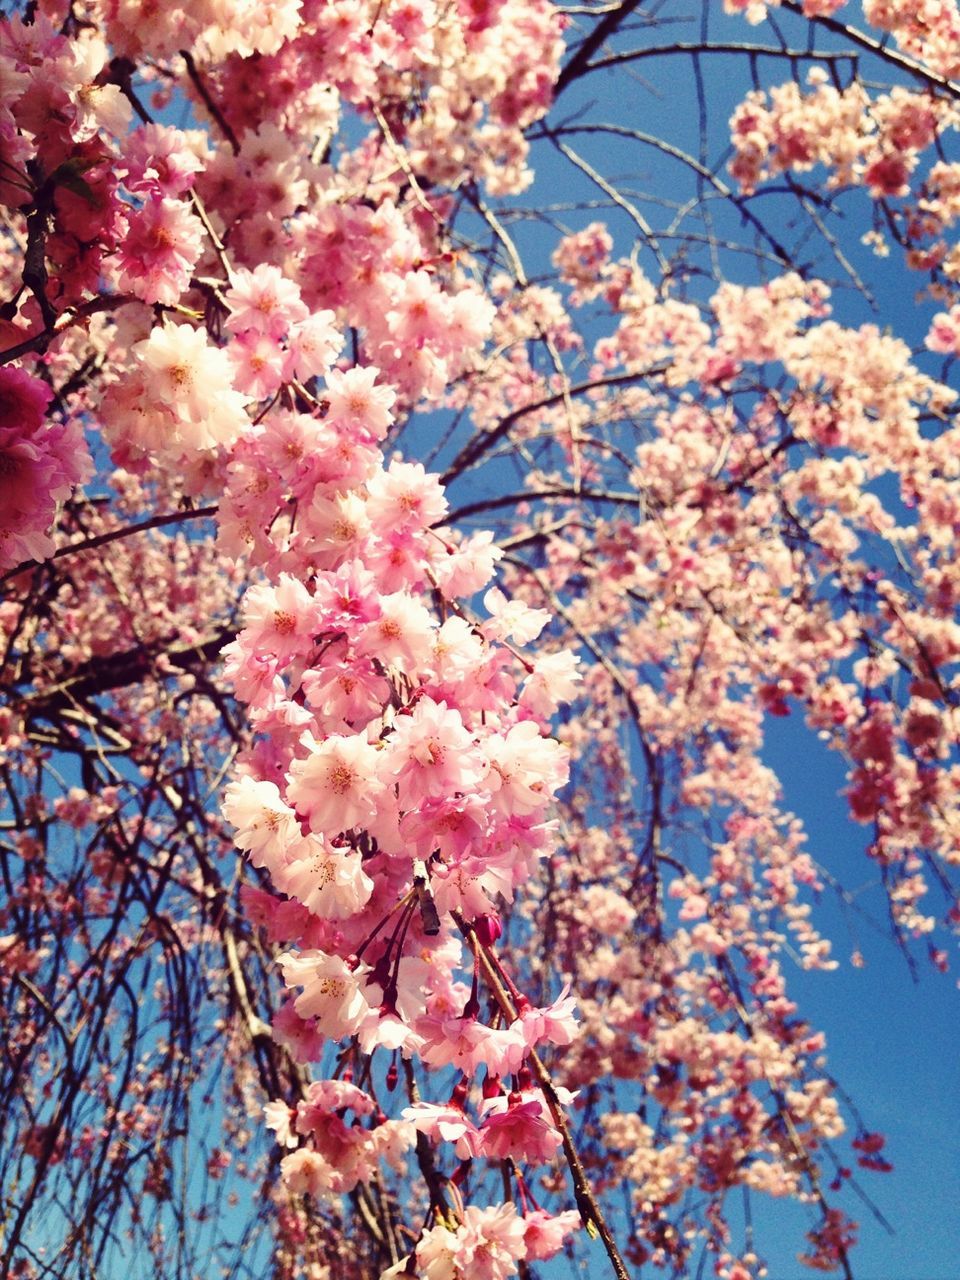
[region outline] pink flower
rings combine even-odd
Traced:
[[[323,615],[325,627],[331,631],[342,630],[354,635],[359,624],[369,622],[379,616],[380,607],[376,598],[378,593],[378,582],[372,573],[358,560],[350,560],[341,565],[335,572],[322,572],[317,575],[314,586],[314,598]]]
[[[472,847],[480,847],[490,827],[490,820],[487,801],[477,796],[466,795],[424,800],[416,810],[405,814],[401,821],[401,829],[405,839],[409,841],[421,859],[427,860],[436,849],[447,862],[459,860]]]
[[[308,1149],[302,1148],[285,1157],[280,1163],[281,1175],[284,1184],[294,1193],[303,1193],[318,1197],[331,1191],[332,1171],[328,1162],[316,1152]]]
[[[412,1122],[417,1130],[424,1133],[434,1142],[455,1142],[455,1152],[460,1159],[467,1159],[479,1156],[481,1151],[480,1134],[476,1127],[459,1107],[418,1102],[404,1109],[402,1117]]]
[[[392,334],[399,342],[414,343],[443,330],[449,308],[447,299],[427,273],[423,270],[406,274],[396,296],[394,309],[387,313],[386,318]]]
[[[179,196],[193,186],[196,174],[202,171],[204,165],[191,148],[187,135],[174,127],[151,123],[137,128],[124,138],[122,145],[123,157],[127,165],[127,174],[124,185],[131,191],[137,193],[158,192],[163,195],[172,197]]]
[[[25,559],[42,559],[53,553],[53,544],[46,532],[54,518],[57,503],[69,497],[74,485],[83,481],[93,471],[79,421],[44,423],[44,414],[52,394],[45,384],[18,368],[0,367],[0,568],[10,567]]]
[[[308,706],[317,710],[324,728],[333,731],[340,727],[350,727],[362,731],[373,719],[382,715],[382,709],[389,696],[389,686],[369,660],[358,659],[354,661],[341,661],[324,664],[320,669],[305,672],[301,682]]]
[[[422,698],[411,713],[397,716],[381,768],[381,776],[384,780],[397,779],[400,809],[411,809],[425,800],[472,790],[480,784],[486,771],[486,765],[471,736],[465,729],[459,712],[449,709],[445,703],[435,703],[431,698]]]
[[[255,400],[263,400],[273,395],[280,387],[284,380],[285,355],[278,340],[272,335],[251,329],[240,335],[229,347],[227,352],[234,370],[234,385],[244,394]]]
[[[483,743],[492,767],[486,784],[493,793],[494,804],[502,812],[524,815],[532,814],[546,805],[554,792],[566,782],[568,774],[568,754],[554,739],[543,737],[534,721],[523,721],[510,729],[505,736],[492,735]]]
[[[382,597],[380,616],[363,628],[357,647],[358,652],[368,654],[388,666],[393,666],[403,672],[412,672],[426,663],[432,651],[436,625],[433,617],[425,605],[406,592],[395,592]]]
[[[448,864],[432,863],[430,869],[432,887],[437,908],[441,913],[456,912],[469,921],[489,913],[498,896],[513,898],[510,872],[497,865],[496,861],[485,857],[469,855]],[[483,842],[478,842],[478,847],[485,849]]]
[[[225,293],[225,300],[232,311],[225,324],[231,332],[255,331],[275,339],[281,339],[293,325],[302,323],[309,314],[301,299],[298,285],[284,277],[278,268],[267,264],[260,264],[252,271],[242,268],[235,272],[232,287]]]
[[[27,436],[37,431],[42,423],[53,394],[51,388],[41,380],[32,376],[20,367],[0,366],[0,431],[15,430]]]
[[[255,867],[282,865],[287,849],[302,839],[295,813],[282,799],[275,783],[242,775],[228,785],[223,802],[223,813],[228,822],[236,828],[234,842],[237,847],[248,852]]]
[[[379,534],[402,529],[425,529],[439,523],[445,516],[448,506],[438,477],[426,473],[420,463],[404,463],[393,460],[387,470],[377,473],[367,485],[367,511]]]
[[[465,1280],[504,1280],[518,1271],[517,1262],[526,1257],[525,1231],[524,1220],[517,1214],[516,1207],[511,1203],[486,1208],[470,1205],[464,1210],[463,1221],[456,1231],[458,1246],[455,1255],[455,1262]]]
[[[396,398],[395,392],[388,386],[377,384],[378,368],[368,367],[355,367],[344,372],[333,370],[326,378],[330,419],[348,424],[367,432],[375,439],[382,439],[394,419],[390,410]]]
[[[310,742],[311,750],[307,758],[293,761],[287,792],[288,797],[309,822],[311,830],[332,836],[373,819],[376,815],[378,799],[384,788],[377,778],[379,751],[360,735],[348,736],[332,735],[321,743]]]
[[[538,1163],[550,1161],[562,1144],[562,1139],[540,1097],[532,1097],[526,1094],[512,1093],[507,1097],[493,1098],[486,1105],[486,1115],[480,1126],[483,1152],[488,1158],[497,1159],[513,1158]]]
[[[288,1050],[297,1062],[303,1063],[319,1061],[323,1050],[324,1038],[319,1034],[314,1020],[300,1017],[295,1008],[295,1001],[291,999],[283,1003],[273,1019],[272,1030],[274,1040]]]
[[[499,588],[491,588],[484,596],[484,605],[493,617],[482,626],[483,634],[489,638],[507,639],[511,638],[519,645],[525,645],[536,639],[550,620],[549,611],[531,609],[521,600],[509,600]]]
[[[527,1007],[521,1011],[521,1026],[526,1044],[532,1048],[545,1041],[561,1047],[571,1044],[579,1032],[575,1016],[577,1007],[575,999],[567,994],[569,990],[569,983],[563,989],[559,997],[551,1005],[541,1008]]]
[[[271,1101],[263,1105],[266,1126],[275,1132],[277,1141],[282,1146],[292,1149],[298,1145],[298,1139],[292,1127],[295,1114],[284,1101]]]
[[[418,1021],[416,1028],[425,1040],[421,1051],[424,1061],[435,1067],[454,1065],[467,1076],[473,1076],[480,1066],[484,1065],[496,1075],[518,1070],[527,1051],[516,1022],[510,1028],[494,1029],[471,1018],[453,1016],[434,1018],[428,1015]]]
[[[328,919],[348,918],[360,911],[369,899],[373,889],[373,881],[362,871],[360,854],[329,849],[320,837],[312,836],[305,839],[293,858],[273,873],[276,886],[300,902],[316,915]]]
[[[303,381],[315,376],[327,375],[343,344],[343,337],[336,325],[335,312],[326,310],[308,314],[303,320],[292,324],[288,336],[287,363],[284,376],[287,380],[292,376]]]
[[[153,329],[148,337],[132,348],[143,374],[145,398],[168,408],[177,423],[172,440],[155,445],[158,451],[204,449],[233,442],[250,423],[244,410],[244,398],[232,388],[232,369],[226,353],[208,343],[205,332],[185,324],[168,323]]]
[[[580,659],[570,650],[563,650],[557,653],[542,655],[534,659],[534,669],[524,682],[519,701],[521,706],[546,719],[553,715],[561,703],[570,703],[577,697],[577,686],[583,677],[578,669]]]
[[[295,654],[304,654],[313,647],[313,638],[320,626],[320,610],[306,586],[290,574],[280,573],[276,587],[265,583],[253,585],[244,598],[244,629],[241,633],[240,643],[262,655],[271,653],[282,665]]]
[[[434,572],[441,592],[447,600],[473,595],[489,582],[494,573],[496,563],[503,556],[500,548],[494,545],[492,533],[481,531],[463,540],[458,547],[451,546],[447,554],[439,557],[434,564]]]
[[[416,1270],[414,1274],[421,1280],[462,1280],[462,1274],[455,1261],[455,1256],[459,1243],[457,1234],[444,1225],[440,1224],[425,1231],[421,1237],[416,1249]],[[404,1271],[398,1274],[410,1274],[405,1262]]]
[[[563,1212],[557,1215],[551,1215],[542,1210],[538,1209],[527,1213],[524,1219],[525,1229],[525,1241],[528,1260],[546,1260],[556,1255],[562,1247],[565,1239],[574,1231],[578,1230],[582,1225],[579,1213],[574,1210]]]
[[[287,952],[277,957],[287,986],[301,986],[304,992],[293,1001],[296,1012],[301,1018],[315,1018],[319,1030],[328,1037],[338,1040],[356,1033],[370,1009],[363,993],[360,980],[341,958],[316,950],[307,950],[299,953]]]
[[[189,285],[192,271],[202,251],[204,232],[203,225],[181,200],[166,197],[148,199],[142,208],[129,214],[127,232],[118,247],[119,287],[149,303],[176,304]]]

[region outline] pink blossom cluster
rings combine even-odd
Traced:
[[[318,1196],[330,1196],[352,1191],[360,1182],[369,1182],[375,1176],[380,1160],[385,1160],[402,1171],[404,1154],[414,1141],[413,1127],[406,1121],[387,1120],[368,1094],[348,1082],[340,1080],[312,1081],[294,1113],[282,1102],[270,1102],[264,1108],[268,1126],[274,1130],[281,1147],[296,1149],[282,1159],[281,1168],[284,1181],[290,1190]],[[308,1140],[309,1145],[297,1146],[300,1138]],[[352,1124],[345,1123],[348,1111],[353,1117]]]
[[[940,75],[948,79],[957,77],[960,70],[960,10],[954,0],[920,0],[919,4],[907,0],[864,0],[864,16],[870,24],[893,35],[900,49],[929,66]]]
[[[256,130],[265,121],[278,121],[292,133],[312,116],[327,129],[338,98],[372,114],[372,105],[422,101],[422,110],[408,114],[388,106],[385,122],[395,143],[407,149],[410,166],[430,184],[452,187],[472,172],[494,193],[517,192],[530,182],[523,128],[544,113],[550,103],[562,48],[559,15],[545,0],[466,0],[448,6],[392,0],[388,3],[306,0],[300,5],[296,33],[276,50],[260,49],[259,73],[252,77],[241,50],[209,68],[218,100],[228,104],[228,117],[238,134]],[[332,100],[316,86],[330,86]]]
[[[32,559],[44,559],[55,550],[49,532],[58,504],[69,497],[74,487],[92,475],[92,465],[79,419],[46,420],[53,392],[46,383],[17,366],[0,367],[0,571]]]
[[[944,130],[957,122],[956,110],[945,98],[900,87],[872,99],[857,81],[842,91],[831,84],[822,68],[816,66],[808,73],[808,92],[792,81],[767,91],[752,91],[731,118],[732,139],[736,154],[729,168],[744,191],[751,192],[768,177],[783,171],[804,172],[819,164],[830,170],[829,185],[865,185],[874,198],[907,196],[911,189],[911,176],[922,154]]]
[[[499,901],[511,901],[555,843],[548,807],[568,776],[567,755],[546,729],[559,703],[575,696],[578,674],[572,653],[524,657],[550,615],[488,590],[485,622],[460,602],[488,584],[497,556],[487,536],[458,539],[442,525],[448,507],[441,484],[419,464],[384,460],[379,446],[393,420],[394,391],[374,367],[331,368],[338,345],[325,313],[309,315],[295,287],[269,266],[240,276],[227,295],[234,379],[264,401],[283,383],[287,345],[297,350],[308,325],[316,363],[293,373],[325,380],[316,400],[297,382],[309,411],[274,407],[248,426],[232,448],[221,509],[221,543],[258,563],[267,576],[245,595],[242,632],[226,650],[228,672],[259,736],[224,798],[224,812],[255,866],[266,869],[280,897],[251,890],[247,904],[273,937],[292,945],[278,958],[285,983],[295,993],[277,1018],[274,1033],[301,1058],[315,1058],[324,1039],[356,1041],[366,1053],[399,1051],[434,1071],[453,1066],[466,1080],[455,1108],[422,1104],[400,1121],[344,1129],[342,1107],[370,1114],[356,1094],[331,1100],[317,1085],[293,1126],[306,1142],[284,1160],[284,1178],[292,1189],[337,1193],[371,1177],[385,1142],[398,1158],[416,1130],[454,1147],[461,1158],[552,1160],[562,1142],[544,1095],[528,1088],[501,1091],[500,1076],[520,1076],[529,1053],[544,1043],[567,1045],[574,1035],[573,1001],[565,996],[540,1009],[515,992],[516,1015],[481,1018],[478,957],[470,985],[459,980],[463,937],[475,947],[494,945]],[[464,1109],[469,1083],[483,1068],[488,1076],[481,1119],[471,1122]],[[251,352],[257,352],[277,383],[250,380]],[[526,1256],[523,1220],[502,1264]],[[281,1142],[295,1140],[279,1116]]]
[[[548,617],[488,595],[495,616],[486,624],[474,622],[456,604],[457,594],[478,591],[493,569],[488,544],[456,546],[439,528],[446,506],[440,485],[417,464],[393,463],[384,471],[376,441],[389,425],[392,391],[376,383],[374,369],[329,373],[326,417],[273,413],[245,441],[231,470],[224,529],[251,530],[251,543],[276,580],[249,591],[241,634],[228,651],[228,668],[263,738],[247,771],[229,791],[226,812],[238,830],[237,842],[318,919],[307,929],[312,948],[287,964],[288,981],[304,989],[296,1008],[334,1039],[363,1032],[372,1043],[382,1036],[473,1070],[484,1060],[493,1069],[519,1069],[527,1043],[520,1031],[472,1033],[451,980],[457,953],[451,912],[466,923],[493,912],[498,894],[510,896],[552,844],[545,809],[568,772],[565,753],[543,730],[544,717],[575,690],[572,662],[547,689],[517,649],[538,635]],[[416,892],[428,892],[439,915],[439,936],[430,943],[415,907]],[[372,925],[400,910],[396,941],[367,939]],[[447,620],[437,619],[421,597],[433,585],[447,603]],[[440,959],[429,981],[411,958],[425,947]]]
[[[512,1202],[491,1208],[466,1207],[461,1221],[441,1222],[424,1232],[412,1257],[405,1258],[384,1272],[381,1280],[396,1280],[413,1272],[433,1280],[503,1280],[518,1273],[520,1262],[551,1259],[561,1249],[565,1238],[579,1225],[579,1215],[571,1211],[551,1217],[540,1210],[534,1210],[521,1217]]]
[[[28,26],[17,16],[3,22],[0,37],[6,88],[0,128],[7,163],[1,195],[12,211],[27,206],[36,188],[49,206],[52,223],[44,244],[50,264],[46,289],[50,304],[59,310],[97,291],[103,275],[120,290],[150,303],[176,304],[202,252],[203,226],[186,199],[205,147],[198,137],[189,138],[171,127],[152,125],[130,131],[132,109],[120,86],[109,79],[108,45],[91,26],[76,40],[58,32],[43,12]],[[22,318],[33,320],[33,310],[28,304]]]
[[[750,23],[755,25],[764,21],[769,9],[780,8],[780,0],[724,0],[724,12],[732,14],[743,14]],[[844,6],[848,0],[803,0],[802,9],[804,16],[811,19],[819,17],[830,17]]]

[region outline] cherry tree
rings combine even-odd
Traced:
[[[947,969],[946,940],[959,921],[960,451],[950,364],[959,351],[960,13],[955,4],[865,0],[862,22],[842,0],[683,6],[503,0],[200,0],[182,9],[134,0],[38,0],[0,21],[0,271],[0,671],[0,1029],[0,1274],[18,1276],[196,1275],[507,1280],[564,1253],[617,1276],[705,1274],[747,1280],[767,1274],[748,1205],[773,1196],[801,1201],[810,1223],[795,1252],[809,1269],[855,1275],[858,1210],[889,1165],[880,1127],[832,1078],[827,1041],[792,995],[794,974],[851,963],[824,933],[819,903],[875,868],[889,935],[909,963]],[[765,735],[783,717],[842,761],[851,837],[864,851],[846,881],[827,870],[764,757]],[[888,256],[915,279],[916,307],[846,323],[845,296],[868,311]],[[670,110],[639,110],[645,87],[670,89]]]

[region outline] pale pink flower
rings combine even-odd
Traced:
[[[271,1101],[263,1105],[266,1127],[275,1131],[277,1142],[282,1146],[292,1149],[298,1145],[298,1139],[292,1127],[295,1114],[284,1101]]]
[[[329,416],[333,421],[347,423],[369,433],[374,439],[382,439],[394,419],[390,410],[397,396],[391,387],[377,383],[379,370],[372,366],[352,368],[346,371],[332,370],[326,379]]]
[[[456,912],[469,921],[489,913],[500,895],[512,900],[512,879],[509,871],[498,865],[495,860],[482,856],[467,856],[448,864],[431,863],[431,883],[437,908],[441,913]],[[484,849],[483,843],[478,841],[478,848]]]
[[[484,596],[484,606],[492,616],[481,628],[486,638],[513,639],[517,645],[525,645],[536,639],[550,620],[550,612],[540,609],[531,609],[522,600],[509,600],[499,588],[491,588]]]
[[[496,562],[502,558],[502,550],[493,544],[493,535],[488,531],[481,531],[463,540],[459,546],[451,547],[448,553],[437,557],[432,566],[439,588],[445,599],[451,600],[461,597],[470,597],[487,584],[494,574]]]
[[[286,1156],[280,1163],[281,1175],[284,1185],[292,1192],[321,1197],[331,1191],[331,1168],[328,1162],[316,1152],[304,1147]]]
[[[226,322],[226,328],[233,332],[240,333],[250,330],[278,339],[283,337],[292,325],[302,323],[309,314],[301,299],[299,287],[292,281],[285,278],[277,267],[261,263],[253,271],[243,268],[236,270],[230,289],[225,293],[225,301],[232,311]]]
[[[371,1008],[364,996],[360,979],[341,958],[318,950],[307,950],[299,953],[287,952],[278,957],[286,985],[303,987],[303,993],[294,1000],[295,1011],[302,1018],[315,1017],[318,1029],[325,1035],[336,1040],[355,1034]]]
[[[357,1116],[371,1116],[376,1110],[376,1104],[369,1094],[352,1083],[341,1079],[323,1079],[311,1081],[308,1085],[305,1098],[297,1104],[297,1131],[307,1136],[322,1117],[329,1113],[350,1110]]]
[[[446,1142],[455,1143],[455,1151],[458,1157],[463,1160],[480,1156],[480,1132],[460,1107],[418,1102],[404,1109],[403,1116],[434,1142]]]
[[[336,327],[335,312],[323,310],[308,315],[291,326],[287,342],[288,350],[284,376],[288,379],[292,376],[302,381],[327,374],[343,345],[343,336]]]
[[[386,471],[379,472],[367,484],[367,511],[380,536],[386,532],[401,529],[425,529],[439,523],[446,514],[448,507],[439,478],[433,475],[428,475],[421,464],[401,462],[394,460]]]
[[[459,1244],[458,1235],[441,1223],[423,1232],[416,1249],[416,1260],[417,1268],[415,1274],[419,1280],[466,1280],[455,1261],[455,1257]]]
[[[427,567],[424,561],[422,539],[418,532],[393,531],[377,539],[368,552],[367,561],[381,585],[381,590],[390,593],[405,590],[413,592],[423,591],[427,584]]]
[[[168,323],[153,329],[148,337],[131,348],[142,369],[146,398],[168,408],[176,420],[176,438],[170,442],[158,442],[158,450],[164,451],[174,445],[194,449],[208,449],[220,444],[231,443],[250,424],[244,409],[245,399],[233,389],[231,364],[225,352],[208,344],[205,332],[185,324]]]
[[[472,790],[480,784],[486,772],[486,765],[470,734],[465,730],[460,713],[428,698],[421,698],[411,713],[396,717],[381,765],[381,776],[385,781],[396,779],[401,809],[410,809],[427,799]]]
[[[321,743],[310,742],[310,755],[293,762],[287,792],[289,799],[309,822],[311,830],[332,836],[372,819],[376,813],[377,799],[384,789],[377,777],[379,751],[362,736],[332,735]]]
[[[537,1209],[527,1212],[524,1219],[527,1260],[546,1260],[555,1256],[561,1249],[566,1238],[582,1226],[580,1215],[576,1210],[565,1211],[557,1215],[551,1215],[543,1210]]]
[[[442,334],[444,344],[455,350],[479,350],[490,334],[495,314],[495,307],[488,297],[473,289],[462,289],[450,299],[449,315]]]
[[[360,1182],[367,1182],[375,1174],[379,1153],[378,1146],[372,1131],[355,1125],[347,1125],[341,1115],[330,1106],[308,1100],[298,1105],[297,1130],[301,1133],[309,1136],[316,1156],[323,1166],[311,1161],[311,1173],[314,1186],[327,1193],[336,1194],[351,1192]]]
[[[458,1246],[455,1255],[455,1262],[465,1280],[504,1280],[518,1271],[517,1263],[526,1257],[525,1227],[523,1218],[518,1215],[514,1203],[484,1208],[469,1204],[465,1209],[462,1222],[456,1231]]]
[[[386,1161],[397,1172],[403,1174],[407,1173],[407,1154],[416,1141],[416,1130],[408,1121],[389,1119],[379,1124],[369,1132],[369,1141],[375,1158]]]
[[[100,128],[117,137],[123,137],[129,128],[132,117],[131,105],[116,83],[100,83],[101,74],[105,69],[109,54],[104,40],[94,37],[87,40],[70,42],[63,57],[58,60],[58,78],[72,101],[75,113],[71,133],[75,141],[86,141],[94,137]]]
[[[223,802],[223,815],[236,829],[234,841],[237,847],[247,852],[254,865],[273,867],[281,864],[288,849],[302,839],[295,813],[282,799],[275,783],[242,775],[227,786]]]
[[[237,639],[222,647],[221,656],[224,661],[224,676],[234,687],[238,696],[248,703],[263,708],[270,708],[281,700],[284,694],[284,684],[278,673],[279,664],[275,654],[258,654]]]
[[[566,984],[558,997],[551,1005],[541,1008],[526,1007],[521,1012],[520,1023],[526,1044],[532,1048],[545,1041],[558,1046],[566,1046],[573,1042],[579,1032],[575,1016],[577,1011],[576,999],[568,994],[570,984]]]
[[[423,603],[405,592],[387,594],[382,598],[380,616],[363,628],[357,644],[357,651],[377,659],[385,665],[395,667],[407,674],[424,665],[431,655],[436,626],[433,616]]]
[[[317,916],[337,919],[351,917],[361,910],[370,898],[374,882],[362,871],[360,853],[335,850],[326,846],[321,837],[312,835],[297,847],[293,858],[272,873],[278,888],[295,898]]]
[[[142,207],[129,215],[127,230],[118,248],[119,287],[148,303],[176,304],[189,285],[192,271],[202,251],[204,234],[203,224],[181,200],[168,197],[147,199]]]
[[[329,497],[318,488],[311,503],[301,514],[302,528],[323,568],[334,568],[348,557],[357,558],[362,556],[365,541],[371,530],[365,499],[356,491],[337,493]]]
[[[541,655],[533,660],[534,669],[524,682],[519,700],[521,706],[544,718],[548,718],[556,712],[560,704],[572,702],[577,697],[577,686],[583,677],[578,669],[580,660],[570,649],[551,654]]]
[[[523,815],[532,814],[547,804],[555,791],[565,784],[568,774],[568,755],[565,749],[553,739],[543,737],[533,721],[523,721],[510,729],[505,736],[490,735],[483,744],[492,766],[485,785],[492,791],[494,805],[501,811]]]

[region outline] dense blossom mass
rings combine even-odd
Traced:
[[[802,1263],[851,1276],[856,1175],[890,1170],[883,1137],[847,1103],[829,1072],[825,1041],[791,996],[791,971],[837,968],[815,899],[837,886],[762,756],[770,724],[792,715],[843,762],[845,805],[880,881],[885,924],[903,950],[946,968],[945,934],[959,924],[960,802],[960,436],[948,362],[960,353],[959,12],[953,3],[864,3],[865,31],[848,28],[844,0],[723,3],[722,41],[655,45],[661,6],[555,6],[544,0],[201,0],[180,10],[131,0],[39,0],[0,20],[0,272],[0,628],[4,705],[0,707],[0,1030],[5,1036],[0,1273],[32,1280],[59,1268],[86,1277],[140,1243],[164,1280],[226,1264],[242,1194],[266,1195],[274,1280],[422,1276],[429,1280],[508,1280],[565,1251],[624,1279],[648,1262],[673,1274],[756,1280],[768,1273],[739,1194],[798,1198],[811,1214]],[[592,125],[570,86],[638,58],[692,53],[786,65],[745,87],[718,147],[704,122],[699,160],[665,138],[657,148],[695,176],[664,231],[577,146],[594,136],[650,144],[631,124]],[[841,322],[835,291],[805,257],[812,239],[861,285],[831,228],[832,201],[851,197],[870,251],[898,255],[927,291],[920,349],[879,323]],[[569,166],[572,196],[524,227],[537,144]],[[799,245],[755,197],[772,187],[796,202]],[[758,54],[742,18],[772,40]]]

